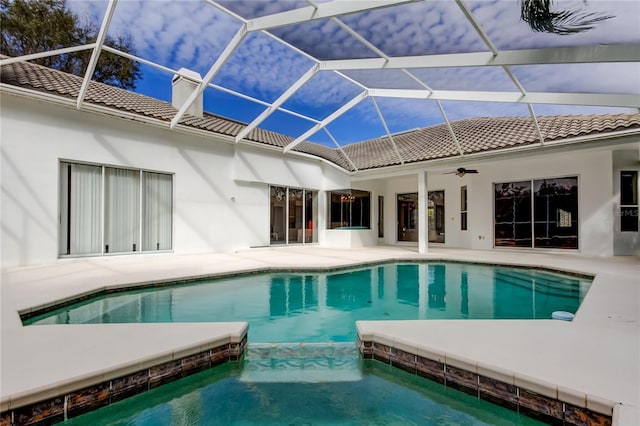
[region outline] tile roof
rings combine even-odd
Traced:
[[[407,163],[412,163],[455,156],[459,154],[458,144],[465,154],[476,153],[540,143],[531,117],[482,117],[451,122],[451,126],[456,137],[455,141],[446,124],[442,124],[382,137],[345,146],[341,148],[359,170],[373,169]],[[545,142],[628,129],[640,129],[640,113],[634,114],[536,117]],[[77,98],[82,82],[80,77],[26,62],[16,62],[0,67],[0,81],[6,84],[54,94],[71,99]],[[91,82],[85,98],[86,102],[169,122],[175,115],[177,111],[170,103],[96,82]],[[186,115],[179,124],[221,135],[236,136],[247,124],[206,113],[202,118]],[[309,142],[303,142],[292,150],[323,158],[349,171],[355,170],[340,150]],[[291,137],[257,127],[246,136],[247,140],[281,148],[293,141]]]

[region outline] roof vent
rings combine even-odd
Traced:
[[[172,79],[172,105],[178,110],[188,98],[194,90],[196,90],[202,81],[200,74],[194,71],[183,68],[182,67]],[[203,95],[201,92],[191,105],[186,111],[187,114],[201,118],[203,117]]]

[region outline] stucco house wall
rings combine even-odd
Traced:
[[[481,172],[460,177],[444,173],[448,169],[442,165],[412,166],[412,170],[372,174],[370,178],[352,177],[335,166],[309,156],[285,155],[278,151],[233,143],[215,136],[208,137],[169,130],[104,114],[84,111],[44,101],[6,94],[2,99],[1,189],[2,267],[54,262],[58,259],[59,161],[66,160],[173,173],[173,253],[180,254],[231,251],[248,247],[269,245],[269,184],[318,190],[318,243],[327,247],[355,247],[397,243],[396,195],[400,193],[418,192],[418,173],[428,170],[427,189],[445,191],[446,240],[443,246],[476,249],[493,249],[493,183],[517,180],[574,176],[579,177],[579,253],[591,256],[609,256],[615,254],[639,254],[637,237],[622,236],[615,232],[618,223],[615,212],[619,202],[617,174],[621,168],[638,167],[638,141],[581,150],[547,153],[519,153],[515,156],[486,159],[465,166]],[[326,230],[327,191],[346,188],[371,191],[371,230]],[[468,190],[468,231],[460,231],[460,188],[465,184]],[[384,238],[378,239],[378,196],[384,196]]]
[[[325,186],[349,187],[348,176],[317,160],[272,153],[248,147],[239,148],[224,141],[175,132],[113,117],[12,96],[3,96],[2,103],[2,261],[2,267],[52,262],[58,259],[58,169],[60,159],[90,163],[137,168],[174,174],[173,223],[173,249],[176,254],[228,251],[269,244],[269,184],[321,190]],[[326,167],[333,169],[327,174]]]

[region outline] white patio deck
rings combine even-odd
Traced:
[[[423,344],[486,365],[500,367],[556,386],[571,395],[587,394],[622,404],[614,413],[614,425],[640,425],[640,262],[637,257],[587,258],[568,253],[548,254],[507,250],[479,251],[433,248],[426,255],[419,255],[415,248],[386,246],[346,250],[306,246],[248,250],[235,253],[182,256],[162,254],[62,260],[50,265],[3,269],[1,288],[1,365],[0,378],[2,410],[34,401],[43,394],[126,365],[204,345],[243,332],[246,323],[227,323],[48,326],[22,327],[18,312],[47,305],[103,288],[128,284],[156,282],[276,267],[335,267],[391,259],[437,259],[542,266],[597,275],[594,282],[574,320],[570,323],[551,320],[519,321],[384,321],[363,323],[368,332],[400,339],[406,344]]]

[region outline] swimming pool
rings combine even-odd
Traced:
[[[351,342],[356,340],[355,322],[359,320],[462,319],[550,319],[553,311],[576,312],[589,288],[591,280],[539,270],[500,266],[441,262],[435,263],[393,263],[340,271],[316,273],[277,273],[255,274],[177,285],[134,290],[95,297],[25,320],[25,325],[150,322],[210,322],[249,321],[249,342]]]
[[[68,425],[278,425],[284,424],[297,425],[478,425],[501,424],[534,426],[544,424],[518,413],[372,360],[362,360],[354,343],[296,345],[289,344],[271,345],[249,345],[240,363],[230,363],[207,370],[89,413],[69,420]]]

